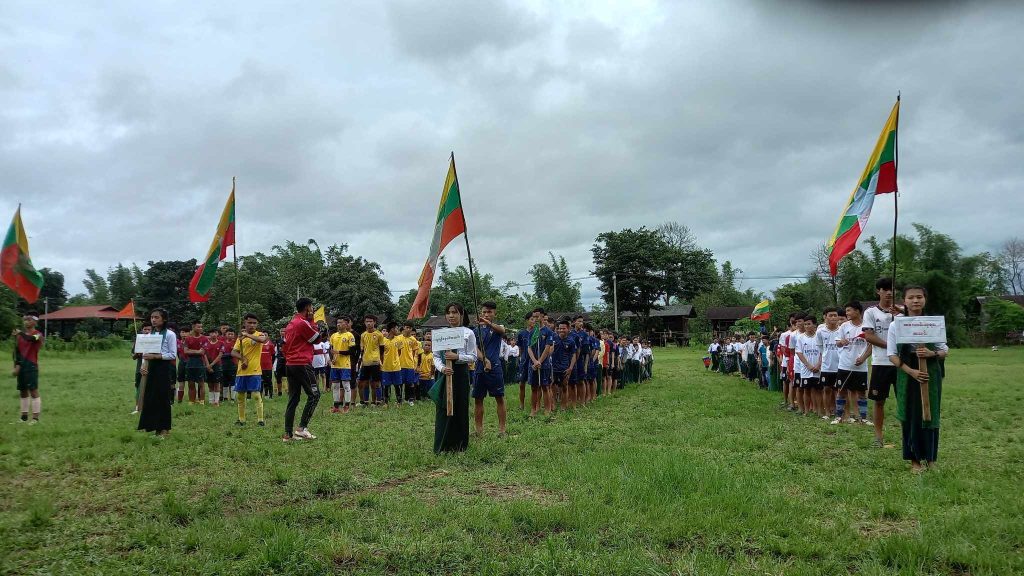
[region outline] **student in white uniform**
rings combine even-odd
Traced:
[[[875,438],[871,446],[880,448],[884,446],[883,432],[885,413],[885,403],[896,380],[896,369],[890,361],[886,352],[886,340],[890,324],[898,310],[894,305],[894,295],[892,279],[885,277],[876,280],[876,290],[880,303],[864,312],[863,327],[865,338],[872,347],[872,356],[870,378],[867,397],[875,403],[873,413]]]
[[[835,404],[835,399],[838,380],[837,376],[839,355],[837,345],[840,336],[839,329],[840,324],[838,311],[834,308],[827,308],[823,311],[825,323],[818,327],[815,336],[816,343],[822,355],[820,376],[822,388],[820,400],[823,414],[822,419],[830,419],[832,409]]]
[[[853,409],[856,404],[859,417],[858,421],[863,424],[871,424],[867,417],[867,400],[864,395],[867,389],[868,359],[872,353],[872,346],[865,340],[862,314],[864,306],[858,301],[854,300],[846,304],[845,309],[848,320],[840,326],[840,340],[837,344],[840,352],[837,377],[839,382],[839,390],[836,397],[836,417],[831,424],[839,424],[843,422],[846,409],[850,410],[848,422],[854,422]]]

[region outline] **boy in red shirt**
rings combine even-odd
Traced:
[[[208,403],[213,406],[219,406],[220,404],[222,386],[221,381],[223,377],[221,359],[223,352],[223,342],[220,338],[220,331],[214,327],[207,331],[206,362],[208,389]]]
[[[313,310],[312,301],[304,296],[296,301],[296,313],[285,329],[285,355],[289,397],[285,413],[285,433],[282,441],[288,442],[301,439],[316,439],[315,435],[308,431],[307,427],[319,400],[320,394],[312,367],[313,345],[322,339],[320,332],[312,323]],[[303,392],[308,396],[297,428],[293,429],[295,414],[300,398]]]
[[[28,421],[28,413],[31,406],[32,418],[30,424],[38,424],[41,408],[41,402],[38,390],[38,354],[43,342],[43,335],[36,329],[37,317],[26,314],[23,318],[23,330],[14,329],[13,335],[16,340],[14,351],[14,365],[12,374],[17,380],[17,387],[20,396],[21,418],[22,423]]]
[[[274,342],[269,338],[263,343],[261,353],[261,363],[262,386],[263,394],[269,398],[273,398],[273,366],[276,349]]]

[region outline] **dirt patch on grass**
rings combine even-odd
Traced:
[[[532,500],[545,503],[563,502],[567,500],[567,496],[540,487],[519,485],[509,485],[505,486],[489,483],[478,485],[478,489],[488,497],[495,500]]]
[[[916,531],[919,527],[919,522],[915,519],[881,519],[877,520],[869,521],[858,523],[856,526],[857,531],[863,536],[867,538],[883,538],[891,535],[911,532]]]

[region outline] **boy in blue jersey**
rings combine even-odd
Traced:
[[[496,400],[499,431],[499,437],[506,437],[506,409],[504,399],[504,364],[500,354],[501,347],[506,331],[503,326],[494,322],[496,303],[492,301],[485,301],[481,305],[478,317],[478,326],[474,329],[477,346],[476,378],[473,383],[471,395],[475,403],[475,428],[477,437],[483,436],[484,401],[489,394]]]
[[[573,320],[573,328],[570,333],[576,347],[576,357],[571,372],[566,405],[571,408],[582,404],[585,396],[587,359],[590,353],[590,343],[584,328],[584,319],[582,315],[577,315]]]
[[[547,316],[545,311],[541,308],[537,308],[532,313],[532,326],[541,325],[536,342],[532,342],[532,337],[526,349],[528,378],[531,389],[531,417],[536,415],[542,401],[545,408],[545,415],[549,416],[555,409],[552,381],[552,359],[554,334],[551,329],[543,324]]]
[[[525,402],[526,390],[529,380],[529,375],[531,363],[528,350],[533,329],[535,325],[533,318],[533,312],[531,311],[524,316],[524,324],[526,327],[518,332],[516,336],[516,344],[520,352],[516,374],[516,377],[519,384],[519,401],[521,410],[525,410]],[[531,406],[535,405],[534,398],[531,397]],[[536,390],[532,394],[537,395]]]
[[[590,353],[587,364],[587,388],[585,396],[585,402],[588,403],[596,399],[598,391],[598,379],[600,375],[599,357],[601,353],[601,341],[596,337],[594,327],[586,323],[585,328],[588,337]]]
[[[570,333],[568,319],[562,319],[557,322],[556,336],[553,341],[552,366],[554,383],[562,388],[562,408],[565,409],[571,406],[571,396],[573,385],[571,381],[577,358],[578,350],[575,339]]]

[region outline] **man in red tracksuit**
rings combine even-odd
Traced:
[[[320,394],[312,366],[313,345],[321,339],[320,331],[312,324],[313,310],[312,300],[304,297],[296,301],[296,314],[286,327],[284,348],[289,398],[285,413],[285,433],[283,439],[286,442],[302,439],[317,439],[314,435],[308,431],[307,427],[319,400]],[[295,414],[302,392],[306,392],[307,398],[298,427],[293,430]]]

